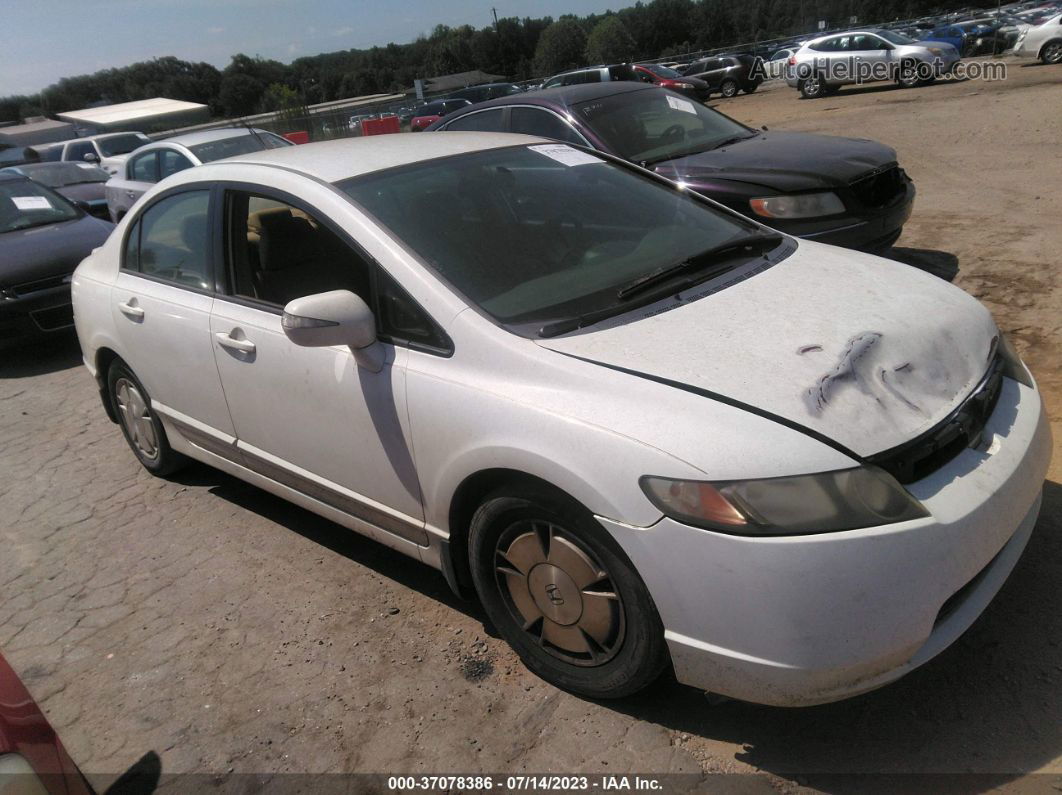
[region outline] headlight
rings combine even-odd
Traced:
[[[764,217],[785,219],[815,217],[833,215],[844,212],[844,205],[838,196],[832,192],[815,193],[785,196],[758,198],[750,200],[751,209],[757,214]]]
[[[923,506],[890,475],[877,467],[866,466],[846,470],[759,480],[724,481],[680,481],[651,476],[640,478],[642,489],[653,504],[667,516],[683,523],[736,535],[767,536],[814,534],[895,523],[929,516]]]
[[[1034,383],[1030,373],[1023,363],[1019,355],[1008,338],[1000,331],[999,338],[999,349],[1003,362],[1003,369],[1002,374],[1030,388],[1034,388]]]

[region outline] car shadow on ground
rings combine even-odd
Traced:
[[[948,252],[936,250],[901,247],[893,247],[882,253],[883,257],[916,267],[939,277],[949,282],[954,281],[959,271],[959,261],[957,256]]]
[[[963,637],[933,661],[883,689],[838,703],[806,708],[775,708],[734,701],[717,702],[667,676],[637,697],[600,703],[607,708],[686,734],[743,746],[736,758],[767,772],[830,792],[986,791],[1042,767],[1062,753],[1062,612],[1057,609],[1062,582],[1062,484],[1047,482],[1039,523],[1019,564],[996,599]],[[486,633],[499,637],[476,602],[462,601],[451,592],[440,573],[425,577],[424,565],[231,476],[197,463],[173,478],[184,485],[208,488],[212,494],[277,523],[330,550],[483,623]]]
[[[6,349],[0,349],[0,379],[13,379],[33,377],[72,368],[82,363],[81,352],[76,336],[72,332]]]
[[[969,82],[969,78],[954,78],[938,79],[933,82],[910,88],[905,88],[893,82],[887,81],[880,81],[864,84],[853,84],[843,86],[836,92],[821,99],[837,99],[849,96],[887,92],[897,92],[910,93],[908,101],[917,99],[920,91],[945,85]]]
[[[887,687],[843,702],[807,708],[773,708],[732,701],[712,704],[698,691],[667,681],[635,697],[611,705],[619,711],[691,735],[744,746],[736,758],[769,772],[830,792],[986,791],[1045,766],[1062,754],[1062,615],[1057,595],[1062,591],[1062,485],[1047,481],[1039,522],[1020,562],[1000,593],[974,625],[954,645],[929,663]],[[1062,776],[1044,776],[1044,789],[1061,788]]]

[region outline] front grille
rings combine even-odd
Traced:
[[[33,312],[30,313],[32,319],[42,331],[53,331],[72,326],[74,322],[71,304]]]
[[[977,387],[949,416],[925,433],[907,443],[867,458],[868,462],[885,469],[902,484],[915,482],[931,474],[950,461],[963,450],[980,443],[983,430],[996,405],[1001,391],[1003,363],[1002,357],[997,355],[985,376]]]
[[[12,292],[17,296],[22,297],[32,293],[61,286],[69,274],[62,274],[39,280],[18,284],[11,288]]]
[[[907,180],[904,170],[898,166],[893,166],[882,170],[874,171],[857,179],[850,183],[849,187],[856,199],[867,208],[878,208],[886,206],[892,203],[905,193]]]

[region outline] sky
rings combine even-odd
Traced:
[[[403,0],[383,2],[368,0],[91,0],[4,0],[0,18],[0,96],[34,93],[63,77],[83,74],[167,55],[190,61],[206,61],[222,69],[233,54],[242,53],[289,62],[298,57],[336,50],[409,42],[438,24],[483,27],[492,23],[492,5],[500,17],[556,17],[565,13],[585,14],[632,4],[623,0]]]

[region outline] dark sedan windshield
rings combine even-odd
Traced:
[[[212,141],[190,146],[190,151],[203,163],[263,150],[293,145],[289,141],[267,132],[259,132],[236,135]]]
[[[105,182],[110,178],[110,174],[105,170],[93,165],[60,161],[62,162],[23,165],[17,168],[18,172],[43,185],[53,188],[58,188],[76,184]]]
[[[0,234],[26,228],[77,219],[79,213],[73,206],[50,190],[27,179],[0,180]]]
[[[141,133],[130,133],[97,139],[97,145],[105,157],[128,153],[150,142],[150,138]]]
[[[574,111],[605,143],[613,154],[637,163],[662,161],[714,148],[727,141],[753,134],[748,128],[695,101],[664,90],[656,89],[621,93],[576,105]]]
[[[716,246],[748,235],[758,227],[707,206],[682,192],[567,145],[557,143],[480,151],[380,172],[338,183],[340,188],[388,228],[461,293],[499,321],[516,326],[552,321],[622,306],[617,288],[656,270],[685,261]]]

